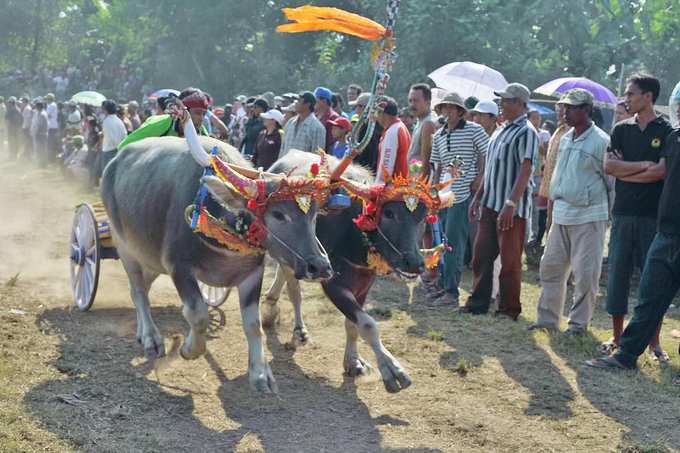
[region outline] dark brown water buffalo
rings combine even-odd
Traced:
[[[239,175],[226,166],[222,169],[227,175],[203,177],[212,198],[206,205],[218,225],[224,225],[224,231],[241,231],[258,220],[261,249],[249,254],[239,253],[225,247],[207,235],[195,233],[186,221],[185,211],[194,201],[204,171],[193,156],[218,146],[221,160],[244,167],[250,166],[234,148],[216,140],[202,136],[192,149],[184,139],[169,137],[146,139],[129,145],[104,170],[101,187],[102,197],[111,222],[113,239],[130,282],[131,295],[137,310],[137,337],[148,357],[164,355],[163,339],[151,316],[148,295],[150,286],[159,274],[169,274],[183,302],[183,314],[191,328],[180,350],[184,359],[194,359],[205,353],[208,322],[208,307],[203,301],[196,279],[213,286],[238,287],[243,324],[249,347],[249,382],[258,391],[276,391],[276,384],[265,358],[259,310],[259,304],[264,268],[264,251],[293,270],[296,277],[307,279],[325,279],[332,275],[329,260],[318,244],[315,234],[318,197],[306,195],[304,210],[291,187],[302,187],[311,180],[267,176],[257,182]],[[321,193],[317,184],[315,193]]]
[[[357,341],[359,335],[369,344],[374,351],[385,387],[390,392],[397,392],[411,385],[411,380],[403,368],[382,343],[376,321],[362,309],[376,275],[376,269],[368,263],[377,260],[401,277],[407,279],[414,278],[424,270],[424,260],[419,248],[425,225],[426,216],[438,208],[441,202],[437,193],[423,194],[419,197],[397,195],[398,200],[382,202],[376,198],[377,192],[364,185],[354,184],[345,187],[353,194],[359,196],[348,209],[320,215],[317,221],[317,235],[330,257],[335,273],[331,279],[321,282],[325,294],[346,317],[345,323],[347,339],[344,360],[344,371],[351,376],[363,375],[369,371],[370,365],[358,354]],[[305,344],[309,337],[301,315],[301,296],[300,285],[291,269],[281,266],[277,270],[277,277],[268,293],[263,309],[263,319],[266,326],[272,326],[277,321],[279,310],[276,304],[285,283],[294,308],[295,318],[293,341]],[[305,169],[319,157],[310,154],[292,151],[270,167],[271,172],[285,172],[295,168]],[[355,222],[362,214],[362,201],[367,204],[378,203],[379,212],[374,217],[378,224],[370,231],[362,231]],[[373,176],[362,167],[351,165],[343,175],[348,179],[358,182],[372,180]],[[331,167],[337,165],[338,160],[330,158]]]

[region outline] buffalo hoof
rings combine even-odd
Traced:
[[[261,305],[261,321],[263,328],[274,328],[277,323],[278,325],[280,310],[278,304],[274,301],[268,299],[265,303]]]
[[[206,339],[205,335],[195,335],[192,333],[190,333],[184,342],[180,351],[180,355],[186,360],[193,360],[198,358],[203,355],[206,351]]]
[[[147,335],[144,335],[140,338],[138,340],[142,345],[144,349],[144,354],[147,359],[151,360],[165,356],[165,352],[164,339],[160,334],[156,333],[151,333]]]
[[[302,327],[295,327],[293,332],[292,341],[293,344],[304,346],[309,342],[309,335],[307,330],[304,326]]]
[[[367,376],[372,372],[372,368],[369,363],[360,357],[356,357],[345,361],[344,365],[345,375],[349,377],[354,377]]]
[[[261,372],[250,372],[249,380],[251,388],[258,393],[270,394],[271,393],[278,394],[278,387],[271,370],[268,364],[266,364]]]
[[[412,384],[412,380],[399,364],[398,362],[385,361],[378,366],[386,389],[390,393],[397,393],[407,388]]]

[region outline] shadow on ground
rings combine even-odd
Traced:
[[[383,292],[389,293],[389,297],[381,298],[380,306],[403,310],[417,323],[408,330],[409,335],[432,339],[433,331],[440,333],[436,336],[453,350],[440,353],[439,366],[459,376],[472,373],[488,359],[496,359],[507,376],[526,390],[530,396],[525,411],[525,415],[558,420],[576,419],[570,407],[578,395],[543,346],[538,344],[536,335],[527,331],[528,321],[522,318],[517,322],[485,315],[454,314],[451,308],[426,308],[421,297],[409,305],[403,301],[408,300],[408,291],[405,286],[383,281],[378,283]],[[678,373],[678,367],[663,366],[659,372],[661,383],[655,381],[645,372],[607,372],[586,367],[583,362],[593,357],[600,340],[591,333],[581,338],[566,338],[558,333],[549,336],[548,346],[576,375],[577,390],[600,412],[625,426],[621,445],[654,445],[663,448],[680,449],[680,415],[677,410],[680,389],[671,385],[672,376]],[[598,307],[597,324],[607,327],[606,314]],[[659,367],[644,360],[642,367]],[[496,389],[499,393],[502,400],[502,390]],[[675,350],[669,352],[674,357]]]
[[[244,447],[244,439],[253,441],[245,449],[272,452],[305,451],[381,451],[382,436],[377,428],[381,425],[402,425],[408,422],[384,416],[372,418],[367,407],[356,395],[354,387],[349,381],[339,388],[330,387],[323,379],[309,376],[294,363],[293,352],[278,342],[276,335],[270,335],[268,343],[274,357],[272,367],[280,388],[280,397],[254,394],[249,388],[246,374],[230,378],[234,371],[225,372],[225,354],[219,343],[246,342],[242,332],[216,332],[221,341],[209,341],[206,357],[193,362],[173,361],[174,372],[185,378],[173,383],[162,377],[160,384],[154,377],[153,364],[141,358],[141,348],[134,339],[134,309],[106,308],[83,313],[54,309],[45,311],[36,321],[38,328],[46,334],[59,336],[58,356],[52,364],[64,377],[43,382],[26,393],[25,404],[29,412],[43,427],[69,442],[77,449],[87,451],[233,451]],[[168,357],[174,357],[185,327],[178,307],[162,307],[152,309],[157,325],[173,345]],[[231,429],[212,429],[195,413],[206,413],[197,400],[218,398]],[[215,373],[211,377],[218,385],[203,385],[206,373]],[[429,453],[431,449],[398,450]],[[239,360],[248,361],[244,354]]]

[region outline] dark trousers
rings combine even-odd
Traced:
[[[542,245],[544,235],[545,235],[547,220],[547,209],[536,209],[533,214],[538,216],[538,229],[536,235],[534,239],[538,245]]]
[[[488,311],[491,301],[493,278],[493,263],[500,253],[501,261],[501,271],[499,281],[498,312],[505,314],[515,319],[521,314],[520,296],[522,271],[522,255],[525,236],[526,219],[514,217],[513,227],[506,231],[501,231],[497,225],[498,213],[488,208],[482,208],[482,214],[475,242],[472,264],[473,276],[473,286],[472,293],[465,305],[475,313],[484,313]]]
[[[33,140],[30,133],[30,128],[26,128],[22,130],[23,148],[23,152],[22,157],[28,159],[34,159]]]
[[[631,277],[633,269],[636,264],[642,269],[647,253],[656,234],[656,219],[651,217],[625,216],[615,215],[613,217],[608,250],[608,274],[606,308],[607,312],[611,315],[626,315],[628,311],[628,302]]]
[[[670,304],[680,287],[680,235],[670,235],[662,233],[657,233],[647,254],[647,258],[643,268],[639,290],[639,303],[635,306],[633,315],[622,335],[619,348],[614,357],[624,365],[630,367],[635,366],[638,357],[642,354],[654,335]]]
[[[60,129],[48,129],[47,144],[47,159],[48,163],[53,163],[56,161],[56,157],[59,152],[60,144]]]
[[[16,158],[19,152],[20,141],[19,138],[19,131],[14,129],[10,129],[7,134],[8,144],[8,149],[10,158],[12,159]]]

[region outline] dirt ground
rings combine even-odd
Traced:
[[[448,310],[426,308],[417,294],[410,304],[407,286],[385,278],[372,289],[369,302],[379,322],[385,344],[408,370],[415,384],[397,395],[387,394],[377,375],[356,382],[342,376],[344,330],[342,317],[322,295],[318,285],[304,284],[304,313],[313,343],[295,350],[287,346],[292,332],[292,310],[287,300],[282,300],[282,320],[276,331],[267,332],[267,349],[280,390],[279,396],[260,396],[249,390],[246,373],[247,351],[235,295],[216,312],[206,356],[190,363],[178,357],[177,348],[187,329],[176,294],[168,278],[160,278],[151,292],[153,317],[166,337],[167,358],[149,364],[134,338],[135,314],[120,262],[103,261],[98,296],[91,311],[83,313],[73,309],[69,283],[67,245],[75,205],[98,197],[65,181],[56,171],[36,170],[31,165],[2,162],[0,170],[0,451],[190,452],[350,452],[564,451],[575,452],[612,451],[680,451],[680,389],[671,382],[678,369],[677,345],[669,336],[670,329],[680,329],[680,309],[671,309],[663,329],[664,345],[673,358],[673,365],[661,367],[644,357],[640,372],[609,373],[585,368],[582,361],[593,356],[596,345],[608,337],[609,320],[599,307],[589,336],[568,341],[557,334],[527,333],[526,327],[535,317],[535,305],[540,291],[535,272],[526,272],[523,293],[524,313],[518,323],[483,316],[457,315]],[[375,364],[371,351],[362,343],[362,355]],[[272,277],[270,267],[265,287]],[[463,289],[469,289],[468,274]]]

